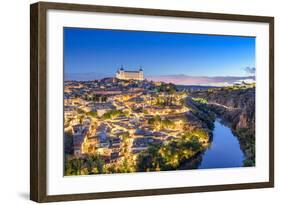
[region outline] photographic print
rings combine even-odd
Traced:
[[[113,30],[68,27],[64,27],[64,55],[64,176],[103,174],[164,171],[217,168],[250,167],[255,165],[255,37],[177,33],[170,33],[149,31]]]

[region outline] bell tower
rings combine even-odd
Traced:
[[[140,66],[139,73],[139,80],[144,80],[144,73],[142,67],[143,66]]]
[[[121,65],[121,67],[117,70],[116,74],[116,78],[121,79],[125,78],[124,77],[124,72],[123,65]]]

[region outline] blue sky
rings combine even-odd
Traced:
[[[146,76],[165,75],[177,75],[181,74],[191,76],[246,76],[250,75],[245,70],[246,67],[255,68],[255,37],[224,36],[191,34],[182,34],[136,31],[107,30],[93,29],[69,28],[64,28],[64,71],[66,74],[73,73],[87,74],[88,73],[96,73],[110,75],[114,75],[118,67],[123,65],[125,69],[135,70],[142,66]]]

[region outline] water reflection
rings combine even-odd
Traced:
[[[215,126],[213,132],[213,139],[211,143],[209,148],[204,152],[199,154],[194,158],[189,160],[181,165],[180,169],[184,170],[189,169],[193,169],[200,168],[198,169],[213,168],[222,168],[239,167],[243,166],[244,155],[240,147],[239,141],[236,136],[235,137],[230,128],[226,126],[218,119],[215,122]]]

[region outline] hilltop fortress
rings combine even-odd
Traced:
[[[117,70],[116,74],[116,78],[118,79],[125,80],[144,80],[144,73],[141,67],[139,70],[133,70],[135,71],[129,70],[124,70],[122,66],[121,68]]]

